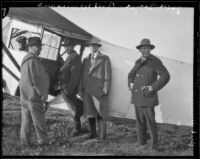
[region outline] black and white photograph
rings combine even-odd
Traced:
[[[5,15],[2,19],[2,103],[2,156],[135,156],[194,156],[194,146],[193,135],[198,132],[194,132],[194,94],[193,90],[194,84],[193,66],[194,62],[194,18],[195,11],[193,7],[172,7],[168,6],[152,7],[147,6],[127,7],[12,7],[4,8]]]

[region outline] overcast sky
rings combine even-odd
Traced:
[[[194,21],[193,19],[194,13],[193,8],[127,8],[64,8],[58,7],[53,9],[85,30],[98,37],[113,44],[128,48],[133,49],[139,44],[142,38],[148,38],[152,41],[150,42],[155,45],[155,49],[152,52],[153,54],[168,58],[193,64],[193,25]]]

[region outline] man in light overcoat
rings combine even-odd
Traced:
[[[111,78],[112,74],[110,58],[106,55],[100,52],[99,49],[101,46],[100,40],[94,37],[89,41],[89,46],[91,50],[91,54],[89,54],[89,56],[84,59],[81,80],[79,90],[80,91],[82,92],[82,96],[84,105],[84,115],[88,118],[90,127],[90,133],[89,138],[91,139],[96,137],[96,120],[97,120],[99,127],[100,138],[105,140],[106,136],[106,121],[108,110],[108,97],[110,89],[111,83]]]
[[[136,119],[136,123],[138,132],[137,133],[138,145],[145,145],[147,140],[147,125],[150,130],[151,139],[152,139],[151,145],[151,149],[157,151],[158,147],[158,140],[157,125],[155,119],[155,109],[154,111],[155,106],[159,105],[158,96],[157,92],[161,89],[169,82],[170,76],[168,71],[159,58],[151,54],[150,55],[150,51],[156,47],[151,44],[149,39],[143,39],[140,44],[136,48],[141,52],[142,56],[136,61],[135,65],[128,75],[128,85],[131,91],[132,95],[132,102],[135,107]]]
[[[43,102],[47,101],[49,89],[49,77],[38,57],[40,53],[42,48],[42,44],[40,38],[38,37],[30,37],[28,40],[28,53],[23,59],[21,67],[21,76],[19,84],[20,92],[21,111],[22,115],[21,128],[21,132],[20,137],[23,151],[29,150],[31,145],[31,125],[32,121],[35,128],[38,141],[38,144],[42,145],[49,144],[49,141],[47,137],[47,128],[45,122],[44,116],[45,112]]]

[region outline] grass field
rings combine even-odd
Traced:
[[[159,138],[159,152],[153,153],[149,150],[150,144],[150,139],[145,149],[139,149],[136,145],[136,130],[135,121],[126,119],[110,118],[107,124],[107,136],[106,140],[101,140],[97,138],[91,140],[85,139],[86,135],[89,131],[88,124],[87,120],[82,119],[82,134],[77,137],[71,137],[70,134],[72,132],[73,122],[72,118],[68,112],[55,109],[49,108],[46,113],[45,117],[48,125],[48,135],[53,143],[50,145],[45,147],[44,146],[42,150],[36,146],[36,134],[34,128],[32,128],[32,135],[31,139],[33,144],[32,151],[29,155],[58,156],[193,156],[193,147],[188,146],[191,140],[191,132],[192,128],[185,126],[180,126],[168,124],[158,124]],[[15,99],[7,99],[3,101],[3,116],[2,139],[2,150],[3,156],[19,156],[23,155],[21,152],[20,140],[19,138],[21,117],[20,106],[19,101]]]

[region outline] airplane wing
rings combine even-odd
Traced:
[[[44,26],[49,27],[58,31],[58,32],[67,34],[72,37],[81,39],[86,40],[90,39],[92,36],[92,35],[78,26],[59,14],[51,9],[52,8],[43,8],[37,7],[39,8],[28,7],[20,8],[14,7],[10,7],[7,15],[8,17],[23,21],[23,22],[32,23],[30,24],[40,25]]]
[[[182,125],[187,125],[191,126],[193,122],[193,65],[191,64],[185,63],[162,57],[159,57],[168,70],[171,77],[169,82],[163,89],[158,92],[160,106],[155,107],[156,117],[156,121],[162,123],[168,123]],[[128,87],[128,79],[127,81],[128,74],[134,65],[135,61],[140,57],[140,53],[138,51],[120,47],[109,43],[102,40],[102,46],[101,51],[110,56],[112,67],[112,81],[110,93],[109,98],[109,108],[108,113],[110,116],[135,119],[135,113],[134,106],[131,102],[131,93]]]

